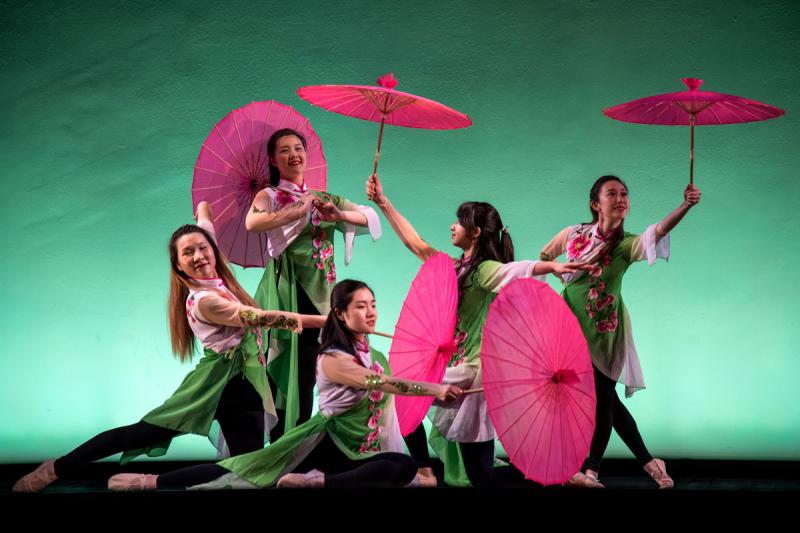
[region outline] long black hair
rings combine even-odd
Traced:
[[[345,311],[353,299],[354,293],[361,289],[368,289],[374,296],[374,292],[366,283],[356,280],[346,279],[339,282],[334,286],[330,299],[330,311],[321,333],[321,346],[319,352],[322,353],[332,347],[339,349],[355,356],[355,346],[356,338],[352,331],[348,328],[343,320],[338,317],[337,312]]]
[[[604,175],[596,180],[590,190],[589,195],[589,207],[592,217],[592,221],[585,224],[595,224],[599,219],[599,212],[591,207],[593,202],[599,202],[600,196],[600,192],[604,184],[611,181],[615,181],[619,183],[628,191],[628,186],[622,179],[614,175]],[[622,239],[624,235],[624,219],[619,227],[611,234],[605,244],[596,251],[590,259],[590,262],[596,262],[601,260],[612,252]]]
[[[513,242],[507,228],[503,224],[499,213],[491,204],[484,202],[463,202],[457,210],[457,217],[460,225],[465,228],[468,235],[472,235],[475,228],[480,228],[475,251],[472,257],[468,260],[467,267],[459,277],[459,292],[461,292],[468,286],[470,278],[480,264],[486,260],[492,260],[504,263],[514,261],[514,249]],[[463,255],[461,260],[464,265]]]
[[[276,187],[280,180],[281,176],[277,168],[271,162],[273,156],[274,158],[277,141],[281,138],[286,136],[293,135],[299,138],[305,150],[307,147],[307,143],[305,137],[295,130],[288,128],[284,128],[276,131],[271,135],[267,143],[267,152],[269,159],[269,182],[271,186]]]

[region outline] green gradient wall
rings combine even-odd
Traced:
[[[2,355],[0,359],[0,462],[34,461],[61,453],[103,429],[133,422],[168,396],[189,369],[171,356],[165,319],[168,267],[165,245],[171,230],[191,219],[190,183],[199,146],[213,125],[229,111],[255,100],[277,99],[308,115],[323,142],[329,166],[329,190],[364,202],[363,184],[370,170],[378,126],[312,108],[294,94],[298,86],[325,83],[372,83],[380,75],[393,70],[403,89],[443,101],[473,117],[474,127],[447,133],[387,127],[380,169],[388,194],[431,244],[453,253],[448,230],[458,203],[472,198],[490,201],[499,208],[522,258],[531,258],[562,227],[586,219],[586,191],[597,176],[613,171],[627,180],[633,194],[629,230],[640,231],[678,205],[688,174],[688,129],[622,124],[603,117],[602,108],[646,95],[681,90],[680,76],[705,78],[704,88],[745,96],[789,110],[784,118],[755,124],[698,128],[695,171],[704,200],[673,233],[671,262],[632,267],[623,288],[649,388],[627,401],[652,452],[669,457],[800,459],[800,396],[795,385],[800,369],[797,338],[797,223],[800,65],[800,9],[794,1],[736,2],[453,2],[97,2],[3,2],[0,26],[0,172],[2,176]],[[366,279],[375,288],[381,313],[380,329],[391,330],[418,263],[386,226],[382,241],[358,240],[352,265],[345,267],[338,247],[339,276]],[[214,451],[203,438],[178,438],[168,458],[211,458]],[[247,290],[255,291],[260,272],[237,270]],[[614,439],[608,456],[630,456]]]

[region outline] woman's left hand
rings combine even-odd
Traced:
[[[342,220],[342,213],[329,196],[325,195],[325,200],[319,199],[314,204],[319,214],[321,219],[325,221],[334,222]]]
[[[686,188],[684,192],[684,200],[690,207],[695,205],[699,202],[701,197],[701,193],[699,189],[694,186],[690,184]]]

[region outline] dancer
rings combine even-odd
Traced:
[[[308,421],[296,427],[265,449],[224,460],[216,464],[193,466],[160,475],[136,474],[118,474],[109,480],[110,490],[149,490],[160,488],[218,489],[223,488],[264,488],[276,485],[281,488],[312,487],[344,488],[379,485],[405,486],[414,479],[417,466],[412,458],[402,453],[403,444],[394,410],[393,394],[434,396],[443,401],[456,399],[463,393],[458,387],[397,379],[390,376],[388,363],[381,353],[369,347],[367,334],[373,332],[377,318],[376,302],[371,289],[361,281],[345,280],[336,284],[331,296],[331,309],[321,336],[322,344],[317,363],[319,394],[319,412]]]
[[[454,262],[458,276],[459,296],[457,330],[455,337],[457,348],[445,372],[444,382],[457,385],[463,389],[481,388],[480,349],[483,329],[491,303],[502,287],[516,279],[536,276],[542,281],[547,273],[573,273],[581,265],[548,261],[514,261],[514,246],[507,227],[503,225],[499,214],[493,206],[484,202],[465,202],[458,207],[457,220],[451,227],[451,243],[463,252]],[[437,405],[429,415],[433,424],[431,444],[445,466],[445,482],[451,485],[491,486],[521,480],[523,475],[513,468],[493,468],[496,435],[490,419],[483,392],[477,392],[449,405]],[[384,193],[379,178],[374,174],[367,181],[366,191],[369,198],[376,203],[406,247],[423,262],[437,251],[424,241],[409,222],[395,208]],[[424,428],[421,423],[406,439],[410,452],[424,466],[429,456]],[[428,465],[419,473],[429,480],[434,474]]]
[[[275,412],[263,367],[264,360],[259,348],[258,336],[261,327],[287,329],[298,333],[304,324],[319,328],[325,321],[322,317],[298,315],[281,311],[261,310],[238,283],[215,243],[210,207],[204,202],[198,206],[198,225],[183,225],[173,233],[168,246],[171,268],[168,313],[173,352],[183,360],[192,358],[196,339],[205,346],[204,356],[185,378],[174,394],[159,407],[144,416],[139,423],[102,432],[61,458],[46,461],[15,484],[12,490],[20,492],[38,492],[57,479],[77,472],[82,465],[123,451],[123,463],[142,453],[154,456],[165,454],[172,438],[187,433],[208,435],[214,419],[218,421],[230,453],[239,454],[262,448],[266,426],[265,415],[275,423]]]
[[[645,385],[632,335],[630,320],[621,295],[622,279],[629,266],[636,261],[645,260],[652,266],[658,258],[669,259],[669,233],[700,200],[701,192],[691,185],[686,187],[683,202],[659,223],[649,226],[641,236],[625,232],[624,221],[629,211],[628,187],[619,177],[608,175],[597,179],[590,191],[588,202],[593,221],[564,228],[542,250],[540,256],[543,260],[552,260],[566,252],[568,260],[585,262],[593,267],[587,272],[568,273],[561,276],[565,284],[563,296],[578,319],[588,344],[594,368],[596,395],[596,425],[584,474],[576,472],[569,485],[602,489],[598,477],[599,467],[613,427],[644,469],[661,488],[670,488],[675,484],[667,473],[663,460],[652,457],[645,446],[634,419],[615,393],[616,382],[624,383],[627,398]]]
[[[290,129],[281,129],[272,134],[266,146],[270,162],[270,186],[256,194],[245,223],[249,231],[266,233],[268,262],[254,298],[262,308],[310,314],[327,315],[331,290],[336,280],[333,240],[333,229],[343,231],[345,240],[345,265],[350,262],[355,235],[369,232],[375,241],[381,236],[380,222],[374,210],[365,206],[358,206],[341,197],[323,192],[308,191],[304,181],[306,165],[306,139],[299,133]],[[278,409],[279,422],[271,434],[271,442],[312,415],[316,357],[319,350],[318,331],[307,328],[301,335],[284,332],[273,332],[269,335],[268,370]]]

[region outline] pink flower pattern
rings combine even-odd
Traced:
[[[468,336],[468,332],[465,330],[459,330],[454,338],[454,343],[457,347],[456,351],[448,362],[448,367],[456,367],[463,363],[465,359],[466,347],[466,343]]]
[[[325,280],[329,284],[334,284],[336,281],[336,274],[334,260],[334,250],[332,242],[328,241],[326,231],[321,227],[322,219],[317,209],[313,207],[311,212],[312,236],[312,252],[311,256],[315,263],[315,267],[320,270]]]
[[[378,428],[378,421],[379,419],[373,414],[369,419],[367,424],[370,429],[374,430]]]
[[[606,284],[601,277],[603,273],[603,267],[607,267],[610,263],[611,259],[609,255],[605,255],[600,262],[593,267],[589,272],[588,276],[589,280],[589,288],[587,292],[587,301],[586,310],[590,319],[594,321],[596,330],[600,333],[613,333],[617,330],[618,324],[618,320],[616,310],[616,299],[615,295],[606,293]]]
[[[314,266],[321,271],[325,281],[329,284],[335,284],[336,278],[333,256],[333,244],[327,240],[327,233],[321,226],[323,220],[318,210],[313,206],[311,210],[312,238],[312,252],[311,257],[314,261]],[[297,195],[291,193],[280,189],[276,190],[275,195],[276,210],[299,201],[299,195],[307,191],[305,184],[301,187],[291,186],[292,190],[296,191]]]
[[[384,395],[383,391],[376,390],[369,393],[369,401],[375,403],[379,402],[383,397]]]
[[[567,243],[567,256],[569,260],[574,260],[581,256],[592,244],[592,240],[590,236],[582,234],[577,234]]]
[[[379,438],[381,431],[381,423],[383,415],[383,411],[380,405],[385,397],[385,393],[380,390],[374,390],[369,393],[368,398],[369,402],[368,409],[370,416],[367,423],[367,427],[370,431],[366,436],[359,448],[359,453],[364,453],[380,451],[380,442]],[[370,370],[375,373],[384,375],[384,368],[376,361],[371,365]]]
[[[191,322],[196,323],[197,321],[194,317],[192,312],[192,308],[194,305],[194,294],[187,299],[186,304],[186,313],[187,317]]]
[[[264,368],[266,368],[266,360],[264,355],[265,353],[263,336],[261,327],[254,327],[249,330],[255,335],[258,348],[258,361],[260,365]]]
[[[290,194],[282,190],[278,190],[275,197],[276,205],[275,210],[279,210],[297,201],[297,199]]]

